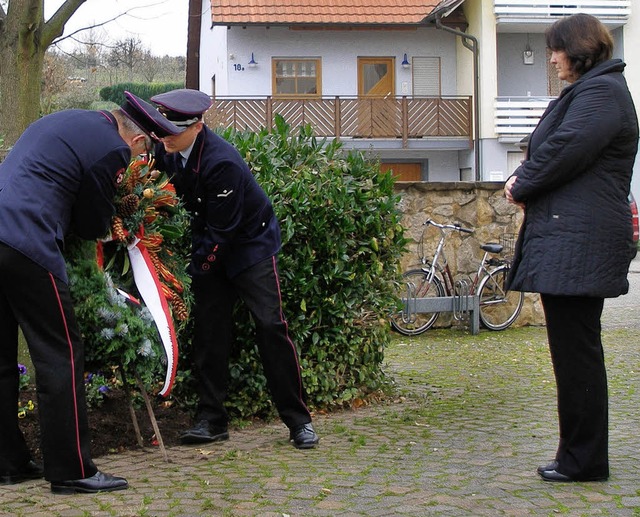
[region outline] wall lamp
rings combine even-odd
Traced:
[[[408,60],[407,53],[404,53],[404,57],[402,63],[401,61],[401,65],[404,69],[408,69],[410,68],[410,64]]]
[[[529,36],[527,33],[527,42],[525,48],[523,52],[523,63],[526,65],[533,65],[534,63],[534,53],[532,49],[531,48],[529,41]]]
[[[254,54],[252,51],[251,58],[251,59],[248,64],[249,67],[253,68],[257,67],[258,63],[257,63],[254,58]]]

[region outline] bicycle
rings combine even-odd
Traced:
[[[440,224],[427,219],[418,247],[418,255],[423,266],[419,269],[409,270],[403,274],[404,285],[398,297],[402,300],[403,305],[401,310],[392,314],[390,320],[392,327],[402,335],[418,335],[432,327],[441,313],[435,309],[431,312],[416,312],[418,299],[458,296],[455,300],[461,301],[471,296],[478,295],[479,313],[479,321],[489,330],[497,331],[506,329],[517,319],[524,302],[524,292],[506,291],[505,286],[511,266],[510,259],[495,257],[503,252],[506,245],[512,248],[514,239],[512,234],[503,235],[503,244],[489,243],[479,246],[485,253],[471,282],[465,279],[455,283],[444,250],[447,232],[455,231],[473,234],[474,230],[463,227],[459,224]],[[425,234],[428,226],[436,227],[441,234],[433,257],[429,260],[425,257],[424,250]],[[454,319],[461,319],[464,308],[458,313],[454,305]]]

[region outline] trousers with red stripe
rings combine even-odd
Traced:
[[[251,313],[256,327],[256,340],[264,372],[273,401],[283,422],[290,428],[311,422],[311,416],[305,403],[299,362],[296,348],[289,335],[287,322],[283,313],[277,259],[273,255],[231,278],[220,270],[201,276],[194,276],[192,284],[195,300],[194,313],[195,325],[193,342],[199,400],[196,420],[207,420],[212,426],[227,427],[228,415],[224,406],[229,378],[229,357],[235,340],[233,334],[233,313],[235,300],[241,299]]]
[[[26,339],[35,371],[37,394],[37,408],[40,421],[42,450],[46,480],[63,480],[78,479],[92,476],[97,470],[91,458],[84,384],[84,348],[74,313],[68,286],[30,259],[0,242],[0,422],[0,474],[14,474],[24,468],[31,456],[18,424],[17,407],[19,375],[17,367],[18,327],[20,327]]]

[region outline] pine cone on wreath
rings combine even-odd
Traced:
[[[117,213],[119,217],[125,218],[130,216],[134,214],[138,208],[140,201],[137,195],[133,194],[130,194],[123,196],[117,208]]]

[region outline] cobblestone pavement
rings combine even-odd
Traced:
[[[543,482],[535,473],[535,466],[551,459],[557,442],[555,391],[543,328],[512,329],[497,333],[482,331],[477,337],[460,330],[434,330],[418,339],[395,338],[387,354],[387,370],[395,378],[400,395],[391,403],[315,416],[315,426],[322,438],[318,449],[299,452],[287,442],[287,432],[281,422],[232,431],[230,441],[199,447],[170,447],[166,463],[158,450],[136,451],[96,459],[99,469],[129,478],[129,491],[91,495],[53,495],[43,480],[0,488],[0,515],[53,516],[448,516],[609,515],[640,516],[640,385],[639,318],[640,262],[636,261],[631,273],[631,294],[607,302],[603,322],[610,383],[611,431],[610,443],[611,477],[608,482],[559,484]]]

